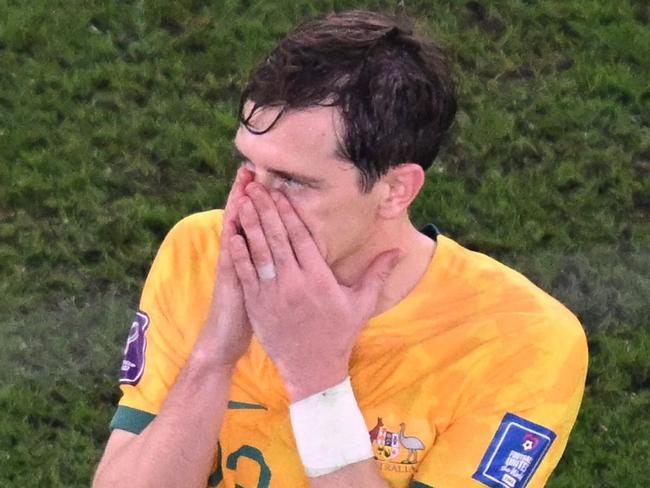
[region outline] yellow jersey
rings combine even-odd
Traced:
[[[432,233],[438,247],[426,271],[409,295],[390,309],[372,318],[361,330],[351,356],[349,372],[357,401],[366,422],[378,469],[390,486],[397,488],[497,487],[514,488],[543,486],[562,455],[581,402],[587,366],[587,347],[583,329],[572,313],[517,272],[480,253],[469,251],[449,238]],[[125,347],[120,379],[123,395],[110,427],[140,433],[157,414],[191,352],[209,310],[219,248],[222,210],[213,210],[186,217],[171,230],[161,246],[146,280],[140,304]],[[291,429],[286,392],[276,368],[254,337],[248,352],[240,359],[233,374],[228,407],[222,424],[213,471],[206,480],[206,486],[260,488],[308,487]],[[346,438],[332,440],[344,451]]]

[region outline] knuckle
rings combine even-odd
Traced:
[[[292,308],[296,307],[301,304],[302,300],[301,294],[297,293],[287,293],[284,298],[285,305],[290,308]]]
[[[264,201],[263,203],[258,210],[260,215],[267,218],[273,216],[273,211],[271,207],[265,203],[268,203]]]
[[[241,252],[235,252],[232,257],[233,263],[240,268],[245,264],[248,259],[248,256],[247,256]]]
[[[306,239],[296,239],[295,246],[301,253],[306,254],[310,252],[311,251],[311,247],[309,241]]]
[[[246,234],[249,247],[258,249],[261,248],[265,240],[264,234],[258,229],[252,229]]]
[[[239,214],[242,225],[248,229],[253,229],[257,225],[256,220],[253,216],[246,212]]]
[[[235,263],[240,264],[248,259],[248,253],[245,246],[235,246],[230,250],[231,258]]]
[[[270,263],[276,267],[277,268],[283,267],[284,268],[287,263],[287,260],[286,253],[282,252],[276,252],[275,249],[270,258]]]
[[[282,244],[285,242],[286,238],[284,234],[281,230],[277,229],[274,229],[269,232],[268,239],[270,243],[277,245]]]
[[[271,261],[271,256],[269,251],[267,248],[259,246],[253,246],[251,249],[251,253],[256,262],[262,263],[266,263]]]

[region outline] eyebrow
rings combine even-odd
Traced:
[[[315,186],[322,185],[323,181],[322,179],[312,177],[297,173],[267,167],[265,171],[283,179],[292,179],[305,184]],[[234,144],[234,151],[236,156],[243,161],[256,164],[247,156]]]

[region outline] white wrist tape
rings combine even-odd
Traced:
[[[365,460],[373,457],[372,448],[367,427],[357,404],[350,382],[350,378],[346,377],[344,381],[334,386],[303,399],[290,405],[290,416],[296,442],[301,459],[308,477],[321,476],[338,470],[350,464]]]

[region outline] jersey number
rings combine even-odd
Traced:
[[[240,457],[244,457],[256,462],[259,466],[260,472],[256,488],[268,488],[270,483],[271,476],[271,472],[263,457],[261,451],[254,447],[249,445],[242,445],[240,448],[230,454],[226,461],[226,468],[235,471]],[[217,450],[216,470],[212,473],[208,479],[208,486],[215,487],[223,480],[223,473],[221,465],[222,457],[221,446],[218,442]],[[252,488],[246,487],[236,484],[234,488]]]

